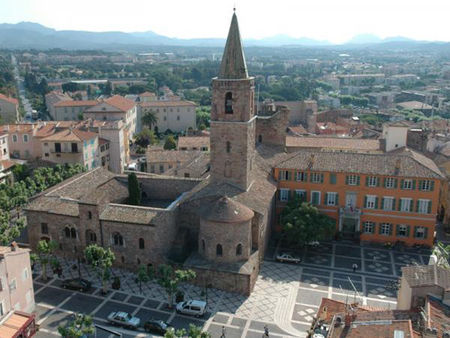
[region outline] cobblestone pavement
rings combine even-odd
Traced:
[[[396,307],[396,293],[386,288],[387,283],[398,278],[401,266],[416,262],[421,264],[428,263],[429,252],[398,252],[382,249],[329,243],[303,253],[303,262],[298,265],[284,264],[268,260],[263,263],[253,294],[248,298],[243,296],[214,289],[209,289],[206,294],[204,289],[188,284],[182,286],[186,298],[208,300],[208,313],[200,319],[177,314],[168,308],[165,293],[160,286],[152,282],[144,284],[141,293],[136,283],[134,274],[120,269],[113,269],[113,275],[121,277],[121,290],[110,290],[104,297],[100,292],[101,282],[89,267],[82,265],[82,275],[93,282],[93,289],[87,294],[65,290],[60,287],[60,279],[52,277],[45,283],[40,277],[34,281],[36,303],[37,319],[42,328],[37,337],[52,337],[60,324],[66,322],[74,312],[84,312],[92,315],[96,323],[105,325],[107,315],[112,311],[122,310],[138,316],[144,321],[153,317],[167,321],[176,328],[188,327],[189,323],[201,325],[215,337],[220,337],[224,326],[227,337],[262,337],[264,325],[268,326],[271,337],[304,337],[323,297],[327,297],[339,300],[357,301],[363,304],[391,309]],[[63,278],[75,278],[78,274],[73,261],[63,260]],[[144,337],[149,335],[120,329],[115,329],[124,333],[124,337]],[[359,265],[357,271],[352,271],[352,263]],[[38,266],[35,275],[41,275]]]

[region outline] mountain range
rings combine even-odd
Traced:
[[[10,49],[27,49],[31,48],[40,49],[58,48],[65,49],[119,49],[129,47],[170,46],[224,47],[225,39],[217,38],[182,39],[166,37],[151,31],[128,33],[116,31],[98,32],[67,30],[56,30],[37,23],[27,22],[21,22],[16,24],[0,24],[0,46]],[[244,39],[245,46],[275,47],[280,46],[332,46],[331,42],[306,38],[295,38],[285,35],[276,35],[261,39]],[[348,45],[360,45],[377,44],[389,42],[417,42],[414,40],[403,37],[394,37],[383,39],[371,34],[362,34],[354,37],[345,44]]]

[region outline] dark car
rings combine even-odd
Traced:
[[[150,332],[162,334],[164,335],[169,328],[171,328],[171,326],[163,321],[161,320],[156,320],[150,319],[152,320],[148,320],[144,325],[144,328],[146,332]]]
[[[91,287],[91,282],[84,279],[80,279],[76,278],[77,279],[67,279],[62,281],[62,287],[66,289],[76,290],[84,292],[87,292]]]

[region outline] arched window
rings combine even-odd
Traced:
[[[221,244],[217,244],[216,249],[216,256],[221,257],[223,254],[223,252]]]
[[[119,233],[114,233],[113,236],[113,244],[117,246],[123,246],[123,238],[121,234]]]
[[[262,143],[262,137],[261,133],[258,137],[258,142],[261,143]]]
[[[92,212],[90,211],[88,211],[88,219],[92,219]]]
[[[139,249],[144,249],[145,247],[145,243],[143,238],[139,238]]]
[[[65,235],[66,238],[70,238],[71,234],[70,228],[69,227],[65,227],[64,231]]]
[[[238,244],[236,248],[236,256],[238,256],[242,255],[242,244]]]
[[[231,152],[231,144],[228,140],[226,143],[226,152],[229,153]]]
[[[231,92],[227,92],[225,96],[225,113],[228,114],[233,114],[232,99],[232,94]]]
[[[76,234],[76,230],[75,228],[71,228],[70,231],[70,236],[71,238],[75,238],[77,237]]]

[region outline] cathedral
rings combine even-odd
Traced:
[[[210,285],[223,290],[249,295],[255,283],[274,221],[276,185],[272,178],[272,168],[278,156],[284,154],[283,150],[289,111],[281,106],[269,116],[258,116],[255,108],[254,81],[248,74],[237,18],[234,12],[218,76],[212,80],[210,175],[205,179],[182,178],[139,173],[138,178],[144,202],[139,206],[125,204],[128,197],[127,175],[114,174],[100,168],[81,174],[47,190],[34,198],[26,209],[30,243],[33,249],[39,240],[54,240],[59,243],[58,255],[73,257],[79,256],[86,246],[94,243],[112,249],[116,256],[115,265],[132,269],[140,265],[155,266],[161,263],[174,263],[196,271],[198,285]]]

